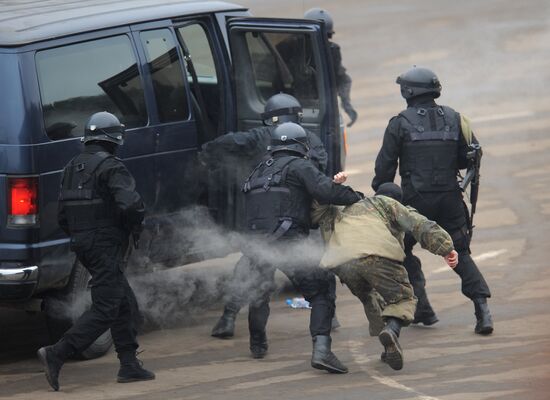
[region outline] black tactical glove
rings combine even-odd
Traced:
[[[344,109],[345,111],[348,115],[350,119],[349,124],[348,122],[347,127],[351,127],[356,121],[358,117],[358,115],[354,108],[349,103]]]
[[[142,231],[143,233],[144,228],[144,224],[142,221],[142,223],[138,225],[134,225],[131,230],[131,236],[133,243],[134,248],[137,249],[139,248],[139,242]]]

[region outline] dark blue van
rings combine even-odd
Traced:
[[[290,93],[299,99],[304,108],[304,125],[321,136],[329,155],[329,175],[343,167],[343,150],[332,62],[323,24],[302,20],[252,18],[247,10],[237,5],[221,2],[171,0],[106,2],[102,0],[82,0],[24,1],[2,1],[0,39],[0,305],[42,310],[48,299],[69,296],[87,287],[87,275],[69,250],[67,238],[57,225],[57,202],[61,172],[64,166],[79,150],[85,122],[90,115],[99,111],[113,112],[127,127],[126,141],[119,154],[134,175],[148,210],[148,228],[162,233],[165,219],[191,205],[203,205],[217,223],[233,229],[237,218],[231,191],[208,184],[214,180],[196,178],[199,168],[197,154],[202,143],[233,130],[245,130],[261,124],[259,117],[267,98],[278,92]],[[52,332],[68,327],[52,314]],[[196,249],[192,252],[207,254],[209,249]],[[155,249],[154,243],[148,243],[146,249]]]

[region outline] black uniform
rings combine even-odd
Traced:
[[[277,50],[281,55],[289,69],[293,77],[292,92],[296,97],[299,97],[302,102],[319,98],[316,80],[316,67],[309,40],[305,40],[304,36],[293,36],[277,44]],[[342,58],[340,46],[336,43],[329,41],[330,50],[333,61],[335,76],[337,93],[340,98],[342,107],[348,115],[350,119],[350,126],[354,123],[357,118],[357,113],[351,103],[351,90],[352,80],[342,63]],[[282,82],[275,82],[276,87],[279,86],[283,87]]]
[[[82,315],[65,335],[62,340],[67,351],[74,354],[84,350],[109,328],[111,332],[119,358],[135,359],[135,352],[138,346],[136,339],[135,315],[137,311],[134,294],[124,275],[126,253],[128,249],[130,232],[139,230],[144,216],[145,207],[140,195],[136,192],[134,179],[121,161],[115,157],[99,144],[87,144],[83,153],[72,159],[64,169],[59,209],[59,224],[71,238],[71,248],[76,254],[78,259],[91,274],[92,307]]]
[[[319,267],[317,262],[300,259],[300,254],[288,254],[294,244],[308,235],[310,224],[310,211],[312,200],[316,198],[319,202],[345,205],[352,204],[360,199],[359,195],[349,187],[332,183],[331,179],[322,174],[310,160],[296,156],[293,152],[278,151],[257,167],[246,181],[243,188],[246,198],[247,226],[250,233],[256,233],[262,238],[260,251],[254,246],[243,250],[250,260],[247,283],[241,287],[241,298],[245,298],[251,287],[254,298],[250,298],[249,323],[251,337],[256,333],[265,331],[269,310],[269,296],[271,292],[274,272],[277,268],[287,275],[295,286],[311,304],[310,332],[313,337],[318,335],[329,336],[335,307],[334,280],[329,272]]]
[[[236,163],[242,168],[246,170],[246,174],[243,180],[265,155],[268,147],[271,141],[271,132],[276,126],[260,126],[244,132],[230,132],[204,144],[202,149],[207,160],[219,163],[227,162]],[[320,139],[316,134],[306,130],[307,137],[310,144],[310,150],[308,156],[318,167],[322,172],[327,168],[328,156]]]
[[[341,100],[341,105],[350,118],[350,125],[354,123],[357,118],[357,113],[351,103],[351,90],[352,80],[342,63],[342,59],[340,47],[339,45],[331,41],[330,45],[335,71],[337,90],[339,96]]]
[[[467,231],[467,216],[457,178],[458,171],[467,167],[466,155],[469,150],[461,128],[460,114],[448,107],[435,104],[432,94],[426,94],[409,99],[409,107],[397,116],[391,119],[385,133],[382,147],[376,159],[375,174],[372,185],[375,190],[383,183],[393,181],[399,161],[399,172],[402,178],[403,200],[404,204],[412,206],[428,218],[435,221],[451,235],[455,248],[459,254],[459,264],[454,270],[462,279],[462,293],[471,299],[490,298],[490,291],[486,282],[470,255]],[[407,269],[416,294],[419,299],[417,316],[433,314],[425,293],[425,280],[421,268],[420,260],[411,253],[416,240],[409,236],[405,240],[406,258],[404,264]],[[472,137],[473,144],[478,142]]]
[[[266,155],[266,151],[271,142],[271,132],[276,126],[262,126],[243,132],[231,132],[205,144],[203,150],[206,159],[218,163],[225,163],[232,166],[233,175],[231,180],[240,184],[261,161]],[[240,292],[241,283],[250,271],[251,263],[247,256],[243,255],[236,264],[228,289],[230,296],[225,306],[228,311],[236,315],[248,300]],[[328,156],[320,139],[316,134],[306,130],[310,145],[309,158],[319,170],[323,171],[327,168]],[[266,285],[270,286],[273,280],[266,276]],[[330,285],[335,293],[335,279],[333,275],[331,279],[334,283]],[[240,202],[236,208],[244,208],[244,202]],[[244,211],[240,214],[244,216]]]

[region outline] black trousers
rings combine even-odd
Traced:
[[[486,298],[491,296],[489,288],[484,278],[470,254],[470,245],[466,230],[467,224],[467,218],[460,190],[444,192],[418,192],[411,190],[406,190],[404,185],[404,204],[412,206],[429,219],[435,221],[451,235],[455,248],[459,255],[459,263],[454,270],[460,277],[462,281],[462,293],[470,299],[479,298]],[[418,312],[422,309],[422,296],[427,301],[425,293],[425,279],[421,269],[421,262],[412,252],[413,247],[416,243],[415,239],[408,234],[405,238],[405,250],[406,256],[404,264],[416,294],[419,299]]]
[[[237,311],[245,304],[249,303],[249,328],[251,335],[265,331],[270,311],[269,305],[270,297],[275,288],[274,275],[277,269],[281,270],[289,279],[294,286],[311,305],[310,324],[310,332],[312,336],[323,335],[330,335],[332,320],[335,309],[335,276],[329,271],[314,264],[299,262],[300,265],[291,265],[287,263],[275,264],[269,264],[245,255],[237,263],[229,288],[231,296],[225,308],[234,307],[233,311]],[[278,246],[276,248],[283,249]]]
[[[72,246],[79,260],[89,272],[91,276],[91,290],[92,304],[90,309],[86,311],[64,335],[64,342],[76,353],[83,351],[108,329],[110,328],[116,350],[119,355],[123,354],[134,353],[138,347],[136,338],[137,304],[135,296],[124,274],[124,258],[128,245],[127,240],[119,241],[114,240],[109,234],[103,234],[97,232],[78,237],[73,237]]]

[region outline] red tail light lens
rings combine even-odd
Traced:
[[[22,178],[8,178],[9,194],[8,223],[14,225],[23,225],[36,224],[38,211],[38,179],[35,177],[26,177]]]

